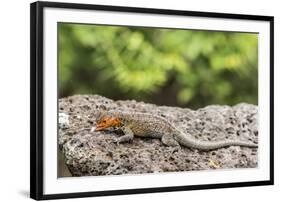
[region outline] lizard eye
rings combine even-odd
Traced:
[[[102,123],[106,123],[106,120],[103,120]]]

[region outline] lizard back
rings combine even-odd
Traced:
[[[160,116],[148,114],[149,113],[133,112],[113,111],[109,111],[102,115],[104,116],[108,116],[117,117],[120,119],[123,126],[128,127],[133,131],[136,136],[161,138],[164,134],[169,134],[173,132],[174,128],[172,124],[168,121]]]

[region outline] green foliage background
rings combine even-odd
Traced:
[[[258,88],[258,35],[250,33],[218,32],[212,31],[183,30],[116,26],[105,26],[59,23],[59,93],[61,97],[77,94],[99,94],[114,99],[131,99],[163,105],[184,106],[195,108],[211,104],[226,104],[230,105],[242,102],[257,104]]]

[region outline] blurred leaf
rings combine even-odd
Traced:
[[[180,91],[178,94],[178,99],[180,103],[185,103],[189,102],[192,98],[194,94],[195,93],[191,90],[193,89],[186,88],[181,90]]]

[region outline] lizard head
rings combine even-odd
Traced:
[[[97,121],[97,122],[95,131],[99,131],[109,128],[113,127],[117,127],[121,125],[121,122],[119,118],[110,116],[105,116],[101,118]]]

